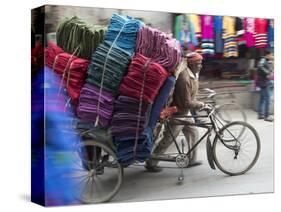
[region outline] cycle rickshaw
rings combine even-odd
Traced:
[[[260,139],[258,133],[250,124],[240,121],[236,121],[225,124],[217,115],[216,106],[210,110],[206,110],[206,115],[199,115],[198,118],[203,118],[207,122],[190,123],[187,118],[191,118],[193,116],[179,117],[175,116],[171,119],[176,110],[164,110],[160,116],[160,122],[170,131],[170,124],[183,125],[190,124],[205,129],[206,131],[191,149],[188,142],[183,140],[179,143],[173,136],[173,142],[176,148],[176,152],[159,155],[151,155],[151,159],[155,160],[173,162],[181,170],[178,179],[179,183],[184,180],[183,172],[183,168],[188,167],[190,156],[195,148],[204,140],[206,140],[207,159],[209,164],[212,169],[216,169],[216,167],[223,172],[231,176],[244,174],[254,166],[258,159],[260,151]],[[79,142],[75,152],[77,168],[73,173],[72,177],[75,179],[75,195],[78,200],[84,203],[97,203],[109,201],[117,194],[121,186],[123,178],[123,166],[118,162],[113,145],[109,140],[99,135],[95,129],[80,132],[81,138],[81,142]],[[157,135],[155,135],[154,140],[157,140]]]

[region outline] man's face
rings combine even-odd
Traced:
[[[197,63],[191,64],[189,65],[191,70],[195,73],[201,72],[200,71],[202,68],[202,61],[201,60],[199,61],[195,62]]]

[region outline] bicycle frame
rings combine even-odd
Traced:
[[[203,115],[189,116],[189,115],[177,117],[173,118],[172,123],[172,124],[169,124],[169,120],[164,120],[164,124],[165,128],[167,128],[170,134],[178,152],[178,154],[184,154],[188,157],[192,152],[206,137],[210,135],[213,130],[218,137],[219,137],[223,144],[225,146],[230,149],[237,150],[235,147],[225,144],[219,132],[220,129],[215,121],[215,118],[213,114],[214,111],[207,115]],[[194,126],[207,129],[207,130],[200,138],[189,150],[187,153],[183,153],[180,148],[177,142],[175,137],[172,132],[171,127],[170,125],[185,125]],[[151,159],[161,161],[175,162],[176,161],[176,157],[164,157],[160,155],[153,156],[152,154]],[[189,118],[209,118],[210,122],[199,123],[193,122],[188,121]],[[238,143],[239,141],[233,136]],[[184,120],[181,119],[184,118]]]

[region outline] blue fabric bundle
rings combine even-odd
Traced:
[[[97,49],[97,51],[93,54],[91,62],[88,69],[88,78],[85,80],[89,83],[95,85],[100,88],[102,82],[102,89],[116,95],[118,88],[130,62],[131,58],[130,54],[122,49],[116,47],[111,48],[112,43],[106,41],[101,44]],[[103,77],[103,82],[101,81]]]
[[[118,137],[114,137],[113,143],[116,148],[116,152],[119,163],[125,166],[129,165],[136,160],[142,162],[146,160],[150,155],[153,146],[152,133],[152,129],[150,128],[146,128],[138,137],[137,141],[135,140],[135,136]],[[135,146],[135,142],[137,142],[136,149],[136,151],[134,151]]]
[[[134,53],[137,34],[138,30],[145,24],[140,21],[131,17],[127,16],[128,17],[121,16],[117,14],[113,14],[112,19],[111,17],[109,28],[108,26],[108,31],[105,38],[106,41],[114,42],[114,47],[118,47],[128,52],[132,55]]]
[[[165,105],[165,104],[167,101],[170,93],[174,86],[176,79],[174,76],[170,76],[164,83],[165,84],[161,87],[159,92],[156,98],[151,110],[151,114],[150,119],[148,125],[149,127],[154,128],[156,125],[158,118],[159,120],[160,113]]]

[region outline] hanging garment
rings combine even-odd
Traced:
[[[117,47],[112,47],[112,43],[106,41],[101,44],[93,54],[91,62],[89,66],[88,72],[88,76],[86,80],[89,83],[97,86],[98,87],[102,87],[102,89],[115,95],[117,94],[119,86],[125,73],[127,72],[127,69],[131,59],[130,53],[123,50]]]
[[[158,120],[160,116],[160,113],[164,107],[168,100],[168,98],[171,92],[174,87],[176,79],[176,77],[172,76],[170,76],[165,82],[163,86],[161,88],[153,104],[151,111],[151,113],[148,125],[150,127],[153,129],[155,127]]]
[[[177,22],[178,20],[179,29],[176,35],[177,40],[179,40],[181,45],[188,49],[192,51],[194,51],[196,46],[198,46],[198,41],[195,32],[195,28],[193,24],[190,20],[189,15],[185,14],[187,15],[180,15],[176,17]]]
[[[238,52],[236,36],[235,25],[235,17],[225,16],[223,18],[223,30],[224,48],[224,57],[236,57],[238,56]]]
[[[105,41],[108,41],[114,43],[114,46],[119,48],[127,52],[131,55],[133,54],[135,49],[136,37],[139,30],[144,24],[144,23],[140,21],[129,16],[125,17],[117,14],[113,14],[112,19],[111,17],[109,28],[108,26],[108,31],[105,38]]]
[[[108,127],[112,118],[112,116],[114,105],[114,99],[115,99],[113,95],[105,91],[100,90],[100,89],[93,85],[86,83],[82,89],[79,101],[79,104],[77,112],[78,117],[85,121],[95,122],[97,118],[97,116],[99,116],[99,120],[100,126],[104,127]]]
[[[141,54],[149,58],[154,62],[158,63],[169,72],[173,72],[175,70],[181,59],[181,51],[179,42],[175,39],[170,38],[164,33],[158,30],[149,27],[143,26],[138,33],[137,37],[136,46],[136,52]]]
[[[45,64],[52,69],[61,77],[62,81],[61,85],[62,89],[66,87],[67,92],[71,99],[74,104],[77,104],[80,94],[81,89],[85,82],[89,61],[85,59],[82,59],[64,52],[61,48],[57,46],[53,43],[49,42],[47,47],[45,49]]]
[[[151,104],[146,103],[144,102],[140,103],[139,99],[134,98],[120,95],[115,102],[114,109],[114,113],[111,124],[111,134],[114,136],[122,136],[135,135],[137,130],[138,130],[139,133],[142,133],[144,129],[147,125],[148,123],[148,119],[150,112],[151,108]]]
[[[114,137],[114,138],[113,142],[116,147],[116,153],[118,160],[121,165],[126,166],[131,164],[135,161],[143,162],[150,157],[151,151],[153,146],[152,133],[152,129],[150,128],[146,128],[137,138],[134,136]]]
[[[238,52],[239,57],[245,58],[247,49],[245,37],[244,22],[244,18],[242,17],[236,17],[235,24],[235,29],[237,38]]]
[[[272,19],[269,20],[268,29],[268,49],[269,47],[272,51],[274,47],[274,20]]]
[[[195,50],[196,52],[201,54],[202,52],[201,44],[202,36],[201,27],[201,23],[200,16],[195,14],[189,14],[189,18],[194,27],[195,35],[197,39],[197,45]]]
[[[255,34],[255,18],[245,18],[244,21],[245,36],[246,44],[247,47],[254,47],[255,45],[254,32]]]
[[[195,14],[189,14],[188,16],[191,23],[193,24],[196,37],[199,38],[201,38],[201,27],[200,16]]]
[[[223,20],[222,16],[214,16],[214,24],[215,40],[215,53],[219,53],[219,54],[223,53],[224,49],[224,44],[222,36],[223,36]]]
[[[131,63],[129,67],[127,75],[124,77],[122,82],[119,88],[119,93],[125,96],[134,97],[138,99],[142,98],[143,102],[152,103],[157,95],[160,88],[163,84],[169,75],[164,68],[157,63],[153,62],[148,58],[138,53],[133,57],[133,58]]]
[[[268,20],[267,19],[257,18],[255,20],[255,32],[254,36],[255,40],[255,47],[258,48],[266,48],[268,44],[267,37],[268,24]]]
[[[201,17],[200,15],[201,21],[202,40],[201,42],[202,52],[203,57],[204,56],[213,56],[214,54],[214,25],[213,16],[206,15],[202,15]]]
[[[56,34],[57,44],[59,46],[66,52],[82,58],[89,59],[91,58],[92,53],[103,40],[106,33],[107,28],[103,26],[93,26],[89,25],[77,17],[76,16],[71,18],[67,18],[60,22],[59,26],[58,26]]]

